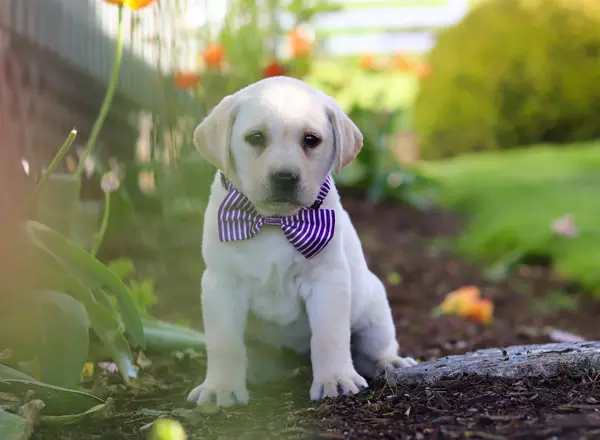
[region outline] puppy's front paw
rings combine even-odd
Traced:
[[[379,376],[384,374],[388,371],[393,369],[413,366],[417,364],[417,363],[413,358],[409,357],[404,357],[396,356],[391,358],[381,359],[376,362],[376,375]]]
[[[335,397],[343,395],[355,394],[368,387],[366,380],[356,372],[354,371],[347,374],[333,374],[325,376],[321,378],[315,378],[311,387],[310,392],[311,400],[319,400],[328,397]]]
[[[227,407],[239,404],[246,405],[249,400],[249,394],[244,384],[235,384],[231,381],[214,381],[206,379],[204,383],[192,390],[188,395],[187,400],[194,403],[199,406],[215,402],[217,406],[223,407]]]

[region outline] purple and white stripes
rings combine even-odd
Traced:
[[[255,209],[251,202],[228,181],[225,177],[221,175],[222,184],[229,191],[220,206],[218,214],[219,239],[224,242],[249,239],[258,234],[264,225],[275,225],[279,226],[290,243],[309,260],[323,250],[333,237],[335,226],[335,212],[331,209],[319,209],[331,187],[331,176],[327,177],[321,188],[316,201],[310,208],[302,208],[296,215],[283,217],[263,217]]]

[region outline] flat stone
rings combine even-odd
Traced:
[[[485,349],[458,355],[454,355],[421,363],[415,366],[397,369],[388,373],[386,380],[389,385],[434,385],[442,380],[467,376],[515,379],[537,377],[552,377],[563,371],[578,371],[587,370],[600,372],[600,340],[568,343],[553,343],[537,345],[526,345],[497,348]]]

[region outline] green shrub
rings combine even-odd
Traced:
[[[538,143],[564,143],[588,140],[600,137],[600,80],[600,3],[594,6],[587,0],[491,0],[477,7],[458,25],[442,33],[429,59],[433,74],[423,80],[415,104],[415,126],[421,138],[423,157],[445,157],[466,152],[511,148]]]

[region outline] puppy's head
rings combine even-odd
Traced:
[[[313,204],[328,173],[335,167],[337,172],[356,157],[362,146],[362,134],[349,117],[342,112],[335,100],[305,83],[289,77],[274,77],[259,81],[223,99],[194,131],[194,141],[199,151],[215,166],[242,192],[250,199],[259,212],[266,215],[286,215]]]

